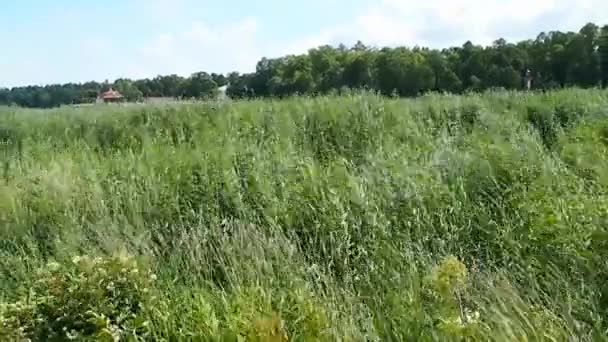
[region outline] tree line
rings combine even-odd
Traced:
[[[420,47],[372,48],[358,41],[353,47],[324,45],[310,50],[306,54],[285,56],[278,58],[263,58],[257,63],[255,72],[244,74],[234,72],[226,75],[198,71],[189,77],[171,75],[139,80],[119,79],[113,82],[90,82],[79,84],[72,83],[59,85],[16,87],[9,89],[0,89],[0,105],[14,104],[26,107],[51,107],[67,104],[94,102],[99,93],[111,87],[121,92],[130,101],[153,97],[192,98],[207,98],[215,96],[219,87],[227,86],[227,95],[233,98],[262,97],[274,96],[281,97],[296,94],[324,94],[345,89],[371,89],[386,95],[413,96],[429,91],[444,91],[454,93],[469,91],[480,91],[493,88],[522,89],[528,70],[534,89],[547,89],[572,86],[585,87],[608,86],[608,24],[602,28],[589,22],[577,32],[544,31],[535,38],[513,43],[498,38],[491,46],[478,46],[469,41],[459,47],[436,49]]]
[[[14,87],[10,89],[0,88],[0,105],[17,105],[25,107],[42,108],[56,107],[61,105],[91,103],[95,102],[99,94],[111,88],[118,91],[129,101],[137,101],[151,97],[192,98],[198,98],[211,96],[217,92],[217,88],[227,84],[226,77],[220,74],[208,74],[204,72],[198,72],[186,78],[178,75],[158,76],[152,79],[131,80],[127,79],[118,79],[113,82],[97,82],[93,81],[79,84],[74,83],[39,86]]]

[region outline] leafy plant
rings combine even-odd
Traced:
[[[111,341],[141,339],[149,335],[150,329],[147,312],[154,303],[155,298],[152,294],[155,276],[140,265],[131,257],[124,255],[106,258],[75,257],[70,265],[52,262],[38,271],[35,281],[18,302],[1,304],[0,309],[0,337],[6,340],[56,341],[71,340],[94,340]]]

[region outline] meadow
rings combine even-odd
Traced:
[[[456,96],[432,94],[415,99],[397,99],[362,93],[334,96],[172,105],[66,107],[48,110],[0,108],[0,148],[3,152],[0,179],[0,340],[7,341],[287,341],[602,341],[608,334],[608,91],[571,89],[543,93],[493,92]]]

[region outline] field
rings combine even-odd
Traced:
[[[98,106],[44,110],[0,108],[0,146],[3,153],[0,190],[0,340],[62,341],[70,337],[80,340],[229,341],[432,341],[436,340],[523,341],[606,340],[608,325],[608,91],[572,89],[541,94],[501,92],[462,96],[430,95],[416,99],[394,99],[359,93],[344,96],[155,106]]]

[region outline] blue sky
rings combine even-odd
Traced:
[[[542,30],[577,30],[588,21],[608,24],[608,0],[426,0],[422,2],[402,0],[321,0],[295,1],[264,0],[254,1],[234,0],[229,2],[201,0],[0,0],[0,86],[112,80],[119,77],[140,78],[174,73],[185,75],[198,71],[221,72],[254,70],[256,61],[263,56],[270,57],[303,52],[320,44],[354,43],[358,38],[371,45],[419,45],[442,47],[462,43],[469,39],[481,44],[487,44],[499,37],[516,40],[532,37]]]

